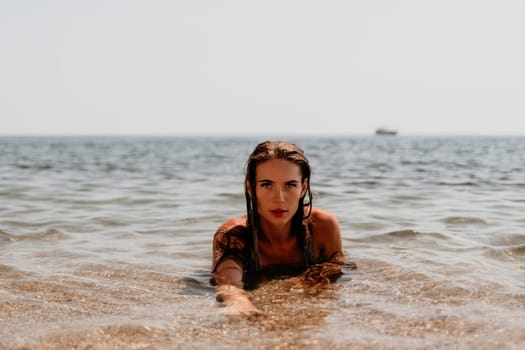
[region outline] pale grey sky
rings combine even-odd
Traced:
[[[194,0],[89,0],[85,1],[67,0],[0,0],[0,134],[371,134],[377,126],[389,126],[404,134],[525,134],[525,0],[344,0],[339,1],[279,0],[250,1]]]

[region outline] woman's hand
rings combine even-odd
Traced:
[[[343,273],[343,268],[354,269],[356,268],[355,263],[351,262],[346,263],[334,262],[325,262],[309,266],[305,272],[295,277],[290,278],[289,281],[292,285],[292,290],[304,292],[311,295],[319,294],[324,288],[337,280]]]
[[[251,301],[250,294],[241,288],[228,284],[223,284],[216,287],[216,300],[222,304],[223,306],[220,312],[228,316],[253,316],[262,314],[262,312],[253,305]]]

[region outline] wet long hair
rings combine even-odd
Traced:
[[[310,216],[312,209],[312,193],[310,187],[311,168],[308,160],[305,155],[303,150],[296,145],[292,143],[281,141],[264,141],[256,146],[250,155],[245,166],[245,194],[247,210],[247,227],[249,234],[250,257],[251,263],[249,268],[255,270],[249,272],[260,272],[259,257],[259,252],[257,240],[259,229],[260,218],[258,212],[256,192],[256,165],[272,159],[280,159],[288,161],[298,165],[301,172],[301,182],[307,181],[307,189],[304,195],[300,198],[297,212],[293,215],[291,226],[292,233],[297,234],[298,244],[303,247],[305,259],[305,265],[309,265],[315,263],[316,259],[313,253],[312,243],[310,229]],[[250,195],[249,188],[253,189]]]

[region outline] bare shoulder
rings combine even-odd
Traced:
[[[240,226],[244,227],[248,226],[247,225],[246,215],[245,215],[237,217],[231,218],[224,222],[217,230],[217,232],[226,232],[230,230],[234,227]]]
[[[329,211],[318,208],[313,208],[311,213],[312,231],[312,241],[317,255],[324,261],[331,261],[334,257],[343,255],[342,250],[342,244],[341,231],[337,217]]]
[[[219,227],[215,233],[215,238],[219,238],[225,234],[225,233],[231,231],[235,226],[235,228],[239,228],[246,227],[246,215],[245,215],[233,218],[227,220],[220,226]]]
[[[339,223],[337,217],[332,213],[330,211],[318,208],[312,208],[311,218],[312,224],[314,227],[314,229],[328,230],[339,229]]]

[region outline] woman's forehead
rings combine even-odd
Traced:
[[[265,179],[270,180],[282,180],[286,181],[295,180],[300,180],[302,176],[300,166],[290,161],[281,159],[272,159],[261,163],[256,166],[256,179],[259,180]]]

